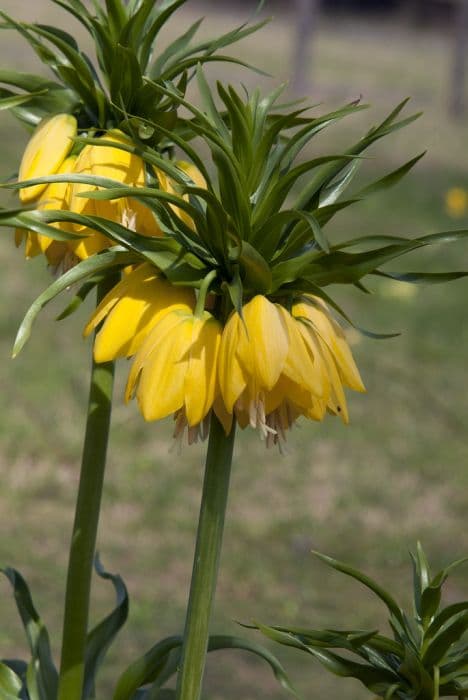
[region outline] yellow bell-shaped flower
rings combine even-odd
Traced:
[[[20,165],[18,179],[20,181],[56,174],[73,147],[73,139],[77,132],[77,123],[74,116],[66,114],[58,114],[40,122],[26,148]],[[48,184],[42,184],[23,188],[18,192],[22,203],[31,203],[43,194]]]
[[[87,191],[100,190],[98,186],[78,183],[71,186],[70,209],[78,214],[102,217],[122,224],[143,235],[152,236],[161,236],[161,231],[150,209],[136,199],[124,197],[111,200],[93,200],[79,195]],[[75,173],[102,177],[115,180],[127,186],[142,187],[146,184],[144,161],[138,156],[117,147],[106,145],[95,145],[87,144],[79,154],[75,167]],[[76,241],[72,247],[78,257],[84,258],[112,245],[108,238],[98,232]],[[119,130],[113,130],[103,135],[102,139],[116,144],[131,145],[131,141]],[[76,224],[73,229],[81,234],[86,231],[84,226]]]
[[[208,311],[204,311],[200,317],[194,315],[190,308],[169,311],[156,324],[136,355],[129,376],[126,394],[127,401],[136,393],[137,399],[144,418],[148,421],[160,419],[172,414],[177,414],[176,434],[181,434],[185,426],[196,431],[208,415],[215,399],[217,384],[216,380],[218,355],[221,338],[222,326]]]
[[[195,304],[195,296],[192,289],[180,286],[174,286],[158,275],[157,270],[148,263],[144,263],[124,276],[122,280],[104,297],[85,328],[84,335],[89,335],[99,324],[103,324],[96,337],[94,347],[94,357],[97,362],[103,362],[122,357],[128,357],[136,353],[156,324],[167,314],[176,310],[192,310]]]
[[[19,246],[25,236],[25,258],[31,258],[41,253],[45,255],[50,265],[55,267],[61,264],[71,252],[67,241],[59,241],[35,232],[18,229],[15,236],[16,244]],[[58,182],[48,184],[37,201],[37,210],[69,210],[69,197],[70,187],[68,182]],[[73,172],[76,156],[68,156],[58,170],[57,174],[64,174]],[[51,225],[66,231],[70,231],[70,225],[64,222]]]
[[[312,298],[306,302],[294,305],[291,313],[280,304],[270,302],[265,296],[257,295],[242,308],[242,317],[234,311],[227,322],[223,332],[219,356],[219,382],[222,404],[218,399],[214,409],[228,434],[234,415],[242,428],[248,425],[257,428],[268,443],[283,440],[286,432],[300,414],[315,420],[322,420],[326,411],[341,415],[347,422],[347,413],[343,384],[362,392],[364,388],[350,351],[340,328],[330,317],[326,306]]]

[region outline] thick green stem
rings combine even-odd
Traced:
[[[82,700],[84,677],[84,663],[89,611],[91,581],[104,475],[111,412],[114,371],[114,362],[98,364],[93,361],[92,365],[87,420],[77,501],[70,549],[64,614],[61,664],[58,695],[58,700]],[[98,302],[117,281],[114,277],[100,284],[98,288]]]
[[[209,626],[216,586],[222,542],[225,516],[229,486],[235,427],[227,437],[220,423],[214,414],[211,419],[210,433],[194,560],[182,651],[181,664],[177,686],[177,700],[199,700],[201,692],[208,642]]]

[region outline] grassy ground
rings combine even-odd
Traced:
[[[468,339],[466,316],[467,285],[463,281],[438,288],[397,287],[389,282],[374,283],[375,297],[353,294],[341,300],[360,326],[379,331],[403,331],[402,337],[387,341],[370,341],[352,332],[350,339],[369,394],[350,398],[351,426],[347,428],[330,419],[322,425],[303,425],[292,434],[287,456],[266,451],[255,435],[246,432],[238,437],[214,630],[238,632],[235,620],[333,627],[384,625],[384,612],[354,584],[325,569],[309,554],[312,547],[354,563],[394,588],[407,602],[410,579],[407,551],[420,538],[436,565],[467,553],[466,525],[468,475],[466,350]],[[7,235],[0,251],[2,306],[0,312],[0,474],[1,561],[15,566],[27,576],[58,651],[66,558],[79,461],[90,347],[81,340],[80,329],[89,309],[66,321],[54,324],[59,305],[44,313],[26,350],[13,362],[8,358],[15,330],[26,307],[50,279],[41,261],[24,262]],[[390,25],[368,25],[343,20],[322,25],[312,57],[312,102],[324,101],[329,108],[361,94],[376,107],[362,121],[375,120],[407,94],[414,96],[414,108],[426,111],[419,123],[372,152],[377,157],[363,167],[368,174],[429,147],[429,154],[400,187],[338,218],[333,232],[416,234],[467,225],[447,219],[442,198],[448,186],[466,183],[465,128],[446,120],[444,87],[449,58],[446,38],[409,32]],[[133,597],[129,624],[111,653],[98,700],[110,699],[113,673],[164,635],[180,631],[183,621],[205,448],[185,449],[180,457],[170,451],[170,423],[144,425],[134,406],[124,407],[121,399],[127,366],[120,366],[99,545],[104,565],[123,574]],[[241,653],[221,653],[209,663],[205,696],[211,700],[278,700],[285,697],[266,668]],[[277,650],[304,698],[366,698],[362,687],[328,677],[309,658]],[[292,32],[285,18],[279,17],[260,36],[247,42],[242,54],[285,79]],[[0,650],[6,656],[27,653],[7,584],[1,580]],[[466,246],[433,250],[413,266],[433,269],[467,267]],[[6,174],[13,170],[25,137],[5,115],[0,124]],[[1,48],[6,65],[31,66],[31,57],[8,37]],[[356,118],[334,130],[332,149],[354,137],[363,126]],[[109,589],[102,583],[95,584],[93,616],[100,614],[112,603]],[[446,591],[451,600],[467,594],[466,578],[462,573],[452,577]],[[237,21],[234,16],[214,15],[206,19],[213,32]],[[41,21],[52,20],[49,3],[41,2],[36,7]],[[4,10],[12,10],[17,2],[3,0]],[[186,20],[198,12],[194,1]]]

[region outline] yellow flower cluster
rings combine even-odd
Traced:
[[[99,137],[113,145],[85,145],[78,155],[69,155],[73,147],[73,139],[77,133],[77,125],[74,116],[59,114],[41,122],[27,146],[19,170],[19,181],[54,175],[76,174],[103,177],[117,181],[126,186],[145,187],[145,165],[141,158],[118,147],[118,145],[131,145],[131,141],[119,130],[110,131]],[[131,197],[112,200],[94,200],[80,196],[83,192],[99,189],[91,184],[59,182],[27,187],[20,189],[20,200],[26,204],[35,204],[38,210],[68,210],[77,214],[99,216],[125,225],[146,236],[160,236],[161,231],[150,209]],[[16,232],[17,245],[26,237],[25,253],[28,258],[44,252],[50,264],[55,266],[71,255],[78,259],[83,259],[112,245],[111,241],[101,234],[90,230],[79,224],[58,223],[54,225],[69,233],[78,234],[76,240],[56,241],[44,235],[20,230]]]
[[[258,293],[243,305],[241,315],[235,310],[225,319],[215,310],[200,309],[194,289],[172,285],[148,262],[126,271],[122,279],[101,302],[85,329],[85,336],[100,326],[95,342],[94,353],[96,361],[103,362],[122,357],[134,357],[127,384],[126,400],[136,396],[144,419],[152,421],[174,414],[176,422],[175,435],[181,437],[187,428],[189,443],[205,435],[211,412],[215,413],[228,435],[235,420],[242,428],[249,425],[257,429],[268,444],[280,442],[299,416],[321,421],[327,412],[348,419],[344,387],[364,392],[364,387],[341,328],[332,317],[326,304],[319,297],[304,295],[289,308]],[[101,145],[86,144],[76,155],[73,148],[78,126],[73,116],[57,115],[41,123],[26,148],[19,172],[19,181],[47,176],[73,174],[103,177],[133,187],[146,186],[146,169],[142,158],[118,147],[132,143],[121,131],[111,130],[99,137],[107,141]],[[87,191],[99,189],[97,184],[58,182],[25,187],[19,191],[22,202],[43,209],[67,210],[81,215],[96,216],[120,223],[146,236],[163,235],[150,209],[134,198],[123,197],[112,200],[96,200],[82,195]],[[78,223],[56,223],[63,230],[77,235],[76,240],[57,241],[31,231],[17,231],[17,240],[26,237],[26,256],[44,253],[51,264],[65,266],[86,258],[112,245],[108,238]],[[199,187],[205,186],[204,179],[193,165],[179,161],[178,166]],[[160,188],[172,195],[178,187],[165,173],[155,170]],[[193,229],[193,221],[177,207],[178,216]]]
[[[136,396],[145,420],[157,420],[175,413],[177,436],[188,428],[189,443],[206,434],[206,423],[212,409],[229,434],[235,417],[242,428],[249,425],[257,429],[268,444],[282,442],[286,432],[300,415],[315,420],[322,420],[326,412],[348,419],[344,387],[364,392],[364,386],[341,328],[332,317],[326,304],[319,298],[308,295],[289,309],[260,295],[255,296],[242,307],[242,317],[234,310],[224,325],[207,310],[197,313],[195,295],[191,289],[173,286],[161,277],[153,267],[145,263],[125,276],[102,301],[85,329],[85,336],[102,324],[96,336],[95,359],[101,362],[124,356],[135,356],[127,384],[126,399]]]

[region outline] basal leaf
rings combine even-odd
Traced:
[[[127,619],[129,603],[127,589],[121,577],[108,572],[103,568],[97,555],[95,561],[95,569],[100,577],[111,582],[114,588],[116,597],[115,609],[102,620],[88,633],[86,643],[84,679],[83,700],[94,699],[96,675],[110,646]]]
[[[35,608],[28,585],[19,572],[11,568],[0,569],[4,575],[8,578],[13,588],[16,603],[30,647],[32,657],[26,673],[28,691],[31,696],[30,700],[50,700],[56,697],[58,685],[58,674],[53,661],[48,633],[46,628]]]

